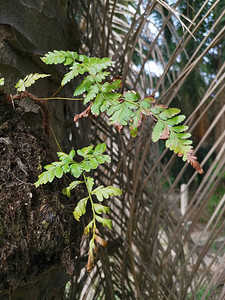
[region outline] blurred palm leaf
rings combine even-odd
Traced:
[[[111,56],[116,63],[115,75],[121,75],[125,87],[137,89],[142,96],[153,94],[159,102],[181,108],[188,117],[187,122],[196,145],[196,151],[205,169],[205,175],[201,178],[173,155],[168,154],[161,144],[154,144],[150,141],[151,121],[145,121],[137,139],[130,139],[125,129],[121,135],[108,126],[104,117],[93,122],[92,140],[107,141],[112,159],[110,167],[104,166],[99,174],[99,181],[105,184],[114,182],[124,191],[122,196],[110,203],[114,225],[114,231],[103,233],[108,236],[109,244],[107,249],[100,249],[96,266],[89,276],[84,270],[72,280],[71,299],[224,299],[225,292],[224,283],[225,250],[224,227],[224,203],[225,145],[224,120],[225,108],[224,104],[225,86],[224,74],[225,22],[225,1],[172,1],[149,1],[145,0],[133,1],[126,0],[110,1],[79,1],[78,11],[82,44],[80,51],[93,56]],[[180,183],[185,183],[189,193],[189,204],[184,215],[180,213],[179,204],[181,195]],[[208,210],[213,195],[218,195],[217,204],[210,213]],[[86,243],[84,239],[81,253],[85,256]]]

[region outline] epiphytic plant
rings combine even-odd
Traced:
[[[61,63],[69,67],[69,71],[64,76],[61,82],[62,87],[80,74],[83,78],[81,84],[77,86],[74,92],[74,96],[84,95],[82,98],[62,98],[58,97],[46,98],[39,98],[35,97],[35,101],[47,101],[53,99],[83,100],[84,105],[88,104],[88,107],[81,113],[74,117],[75,122],[79,119],[91,115],[97,116],[101,113],[106,113],[109,119],[109,124],[114,125],[119,132],[124,126],[128,125],[131,136],[136,138],[140,126],[144,118],[151,117],[156,123],[153,129],[150,137],[154,143],[161,139],[166,141],[165,146],[189,163],[195,168],[198,173],[202,174],[203,171],[194,154],[192,143],[190,139],[191,134],[186,132],[189,127],[181,124],[186,117],[180,114],[180,109],[176,108],[169,108],[160,104],[155,104],[155,99],[151,96],[141,99],[139,93],[132,90],[121,93],[117,91],[121,86],[121,80],[117,78],[109,79],[110,72],[104,70],[112,68],[113,63],[110,58],[97,58],[80,55],[76,52],[55,50],[46,54],[41,60],[47,64],[57,64]],[[94,252],[96,252],[96,244],[106,245],[106,241],[100,237],[97,225],[98,222],[111,229],[112,225],[110,219],[100,216],[104,213],[109,213],[109,207],[96,203],[95,198],[101,202],[111,196],[116,196],[122,193],[119,188],[111,186],[104,187],[101,185],[93,189],[94,185],[94,178],[85,175],[105,162],[110,162],[110,156],[103,154],[106,149],[106,143],[96,145],[96,147],[90,146],[77,150],[77,155],[83,157],[83,160],[78,162],[74,160],[75,150],[71,150],[69,154],[58,152],[59,161],[43,167],[47,170],[39,175],[39,179],[35,184],[36,187],[53,181],[55,177],[60,178],[66,173],[71,173],[72,176],[79,180],[72,181],[69,186],[63,189],[63,193],[70,198],[71,190],[81,184],[86,186],[87,196],[79,201],[74,210],[74,216],[77,221],[86,213],[86,205],[90,200],[92,212],[92,219],[85,228],[84,233],[92,232],[92,237],[89,244],[89,255],[87,268],[90,272],[94,264]],[[31,74],[18,82],[16,86],[18,92],[22,92],[39,78],[43,78],[50,75],[40,74]]]
[[[60,178],[66,173],[70,173],[75,179],[81,178],[81,180],[76,180],[71,182],[68,187],[64,188],[62,192],[69,197],[71,196],[71,190],[81,184],[85,185],[87,193],[87,196],[78,202],[73,213],[76,220],[80,222],[80,217],[86,213],[87,202],[90,200],[92,212],[92,219],[85,228],[84,233],[87,234],[92,230],[92,237],[89,244],[89,255],[87,267],[88,271],[92,269],[94,260],[95,242],[103,246],[106,246],[106,241],[100,237],[97,226],[97,222],[112,229],[112,225],[111,220],[100,216],[104,213],[110,213],[110,208],[99,203],[94,202],[93,198],[95,197],[100,202],[112,196],[119,195],[122,193],[120,189],[112,186],[105,187],[101,185],[93,189],[94,185],[94,178],[85,175],[97,167],[101,164],[112,161],[108,155],[103,154],[106,149],[106,143],[96,145],[96,147],[90,146],[77,150],[77,154],[84,159],[80,162],[74,161],[75,150],[71,150],[69,154],[66,154],[62,152],[57,153],[60,161],[51,163],[43,168],[47,169],[40,175],[38,180],[35,184],[36,187],[53,181],[55,177]]]

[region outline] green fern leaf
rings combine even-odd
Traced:
[[[102,153],[105,152],[106,148],[106,144],[104,143],[100,144],[98,144],[93,150],[93,146],[91,146],[85,147],[77,151],[77,152],[79,155],[84,157],[84,159],[80,164],[80,165],[84,171],[85,170],[86,172],[90,172],[90,170],[96,169],[100,163],[101,164],[102,164],[106,162],[110,163],[111,162],[111,158],[107,155],[103,155]]]
[[[102,204],[94,203],[94,209],[97,214],[108,213],[109,215],[110,211],[110,208],[106,206],[100,205]]]
[[[108,109],[107,113],[110,117],[111,114],[110,120],[109,118],[110,124],[119,125],[119,124],[123,126],[127,125],[127,124],[132,116],[133,115],[133,111],[130,109],[133,108],[133,104],[128,103],[125,101],[122,103],[118,102],[113,105]]]
[[[52,182],[53,181],[55,176],[53,170],[49,170],[47,171],[46,171],[42,173],[38,176],[39,179],[34,183],[35,187],[37,187],[43,184],[45,184],[49,182]]]
[[[129,129],[130,131],[130,133],[132,137],[136,137],[138,133],[138,128],[140,125],[142,120],[143,114],[142,109],[138,109],[136,112],[135,111],[131,117],[132,121],[131,121]]]
[[[93,150],[94,146],[92,145],[90,146],[88,146],[83,148],[79,150],[77,150],[77,154],[85,158],[86,156],[93,153]]]
[[[166,120],[171,118],[176,115],[180,113],[180,109],[176,108],[170,108],[165,110],[159,114],[159,118],[163,119],[161,120]]]
[[[93,226],[93,222],[94,224],[93,219],[92,222],[91,220],[87,226],[86,226],[84,230],[84,234],[88,234],[92,228]]]
[[[85,181],[74,181],[72,182],[71,182],[69,186],[70,190],[73,189],[78,186],[78,185],[83,183]]]
[[[115,63],[111,61],[111,58],[97,58],[91,57],[89,58],[85,56],[81,55],[79,56],[79,60],[83,62],[83,64],[88,70],[90,74],[95,75],[99,72],[100,72],[108,67],[113,65]]]
[[[152,141],[155,142],[159,140],[162,133],[165,127],[165,124],[160,121],[158,121],[153,129],[152,134]]]
[[[158,106],[154,106],[150,108],[150,112],[151,112],[155,115],[157,115],[164,111],[166,109],[164,107]]]
[[[100,109],[103,103],[106,99],[105,97],[105,93],[102,92],[100,93],[96,96],[96,98],[93,103],[91,107],[91,111],[93,115],[99,115],[100,111]]]
[[[95,85],[91,86],[87,94],[87,95],[84,100],[84,104],[87,104],[89,102],[94,98],[95,98],[97,94],[98,94],[100,90],[99,91],[99,87],[96,83]]]
[[[44,63],[49,64],[57,64],[64,63],[64,65],[66,65],[73,64],[75,60],[76,60],[80,57],[79,56],[76,52],[67,51],[63,51],[55,50],[52,52],[48,52],[45,56],[41,58]]]
[[[192,135],[189,133],[184,133],[189,127],[184,125],[173,126],[179,124],[185,119],[185,115],[178,115],[180,112],[180,110],[176,108],[167,108],[156,106],[152,107],[154,108],[150,108],[150,110],[158,120],[158,121],[153,129],[152,136],[153,143],[159,140],[164,132],[165,128],[169,133],[165,133],[163,139],[167,139],[166,142],[166,147],[168,148],[179,156],[185,161],[190,157],[189,161],[192,161],[192,165],[198,168],[198,165],[200,171],[202,170],[197,162],[193,162],[196,158],[191,159],[190,153],[192,153],[192,141],[187,139]]]
[[[67,196],[69,199],[71,196],[71,192],[69,188],[67,187],[62,190],[63,195]]]
[[[129,91],[130,92],[126,92],[124,95],[124,98],[127,100],[134,102],[136,102],[139,98],[140,100],[140,94],[135,91]]]
[[[72,161],[75,155],[75,150],[71,150],[68,156],[69,156]]]
[[[111,83],[107,82],[102,85],[101,87],[102,91],[105,91],[103,92],[108,93],[116,90],[116,89],[121,87],[121,80],[116,80],[112,82]]]
[[[152,105],[152,103],[156,100],[152,99],[154,98],[148,97],[147,98],[141,99],[138,103],[142,110],[142,113],[145,115],[150,115],[150,109]]]
[[[84,73],[86,70],[83,66],[78,63],[75,62],[72,67],[70,67],[71,72],[66,73],[61,83],[62,87],[63,86],[69,82],[79,74],[84,74]]]
[[[177,136],[177,134],[171,131],[169,139],[166,142],[166,147],[168,148],[179,156],[182,156],[184,162],[185,161],[186,161],[188,155],[193,148],[192,145],[191,147],[192,141],[190,140],[184,140],[179,138],[179,136]]]
[[[80,95],[89,90],[92,84],[91,79],[92,77],[91,76],[87,76],[82,82],[76,89],[73,95],[76,96]]]
[[[50,164],[45,166],[44,165],[44,169],[49,170],[53,170],[54,169],[54,165]]]
[[[87,201],[89,198],[90,197],[86,197],[82,199],[78,202],[78,203],[73,213],[74,217],[78,222],[80,221],[80,217],[86,213],[86,209]]]
[[[95,169],[97,169],[98,165],[99,165],[97,159],[93,157],[93,158],[90,157],[89,161],[90,167],[92,170]]]
[[[46,171],[42,173],[37,177],[39,178],[34,184],[36,188],[43,184],[46,184],[48,182],[47,171]]]
[[[190,136],[191,138],[191,134],[189,133],[177,133],[176,135],[179,139],[183,139],[184,140],[189,138]],[[173,130],[174,132],[174,127]]]
[[[103,218],[99,216],[96,216],[96,220],[100,223],[102,223],[103,226],[106,226],[110,229],[112,229],[112,221],[109,219]]]
[[[74,162],[70,167],[71,174],[76,178],[79,178],[81,175],[83,171],[83,169],[82,165],[78,164],[80,163]]]
[[[173,129],[174,132],[180,133],[185,131],[188,130],[189,127],[185,125],[180,125],[182,126],[174,126]]]
[[[100,156],[96,156],[96,158],[99,164],[102,164],[106,162],[109,163],[111,162],[111,158],[107,155],[98,155]]]
[[[37,74],[39,73],[32,74],[32,73],[28,75],[23,79],[20,79],[15,86],[16,89],[17,87],[17,92],[21,92],[25,91],[27,87],[29,87],[37,81],[38,79],[43,78],[50,76],[50,74]]]
[[[0,78],[0,86],[4,85],[4,78]]]
[[[54,169],[54,174],[57,178],[61,178],[63,175],[63,171],[61,167],[60,166]]]
[[[138,128],[141,124],[143,117],[143,115],[150,115],[150,111],[149,110],[151,107],[152,103],[154,100],[155,99],[148,97],[150,98],[145,98],[138,101],[138,107],[140,107],[138,110],[134,111],[132,117],[131,115],[130,128],[129,126],[130,133],[132,137],[136,137],[138,133]],[[130,95],[127,93],[129,98],[133,100],[134,101],[136,101],[139,96],[139,94],[137,95],[134,94]],[[135,109],[137,107],[136,105]]]
[[[84,171],[89,172],[90,172],[91,168],[90,161],[89,160],[85,160],[81,162],[82,167]]]
[[[100,111],[103,112],[109,108],[109,107],[114,105],[117,103],[116,101],[121,98],[121,94],[117,93],[108,93],[102,92],[98,94],[91,107],[91,112],[95,115],[99,115]]]
[[[61,52],[63,51],[54,50],[54,52],[48,52],[45,56],[41,58],[43,62],[45,62],[47,64],[56,64],[63,63],[65,59],[65,54]]]
[[[186,118],[185,115],[178,115],[180,116],[175,116],[171,118],[166,120],[166,124],[169,126],[173,126],[178,124],[180,123]]]
[[[106,77],[111,73],[109,72],[103,72],[96,74],[95,79],[98,83],[101,83],[104,79],[105,81]]]
[[[98,155],[104,153],[106,150],[106,144],[104,143],[100,143],[102,144],[97,144],[95,148],[94,149],[93,155]]]
[[[69,164],[66,164],[62,166],[62,169],[64,173],[66,173],[70,172],[70,168]]]
[[[57,154],[59,158],[60,161],[64,163],[62,164],[69,164],[74,163],[74,160],[72,158],[75,154],[75,152],[76,151],[72,150],[69,155],[65,153],[61,152],[57,152]],[[52,163],[54,164],[57,162]],[[74,155],[73,154],[74,152]]]
[[[48,174],[48,182],[52,182],[54,180],[55,176],[55,175],[53,171],[49,171]]]
[[[90,177],[85,178],[87,179],[87,180],[86,184],[89,192],[91,192],[94,184],[94,178]]]
[[[104,198],[107,199],[110,197],[108,196],[114,196],[121,195],[122,193],[122,191],[118,188],[111,186],[103,187],[102,185],[93,190],[91,194],[95,195],[97,197],[98,201],[103,201]]]
[[[79,178],[84,171],[89,172],[92,170],[97,168],[99,164],[102,164],[106,162],[110,163],[111,159],[108,155],[103,154],[106,150],[106,144],[102,143],[95,146],[95,149],[93,145],[77,150],[77,154],[85,158],[79,163],[73,160],[75,154],[75,150],[71,150],[69,154],[62,152],[57,153],[60,161],[54,162],[44,167],[46,171],[39,175],[38,179],[35,183],[36,188],[37,187],[48,182],[52,182],[55,177],[60,178],[66,173],[70,172],[75,178]],[[83,183],[80,181],[73,181],[67,188],[63,190],[63,193],[69,197],[70,195],[70,190],[74,188],[78,184]],[[88,178],[88,185],[90,181]],[[93,179],[90,180],[93,181]]]
[[[67,51],[65,57],[65,59],[63,63],[65,66],[69,65],[73,65],[73,63],[79,58],[79,54],[78,56],[77,52]]]
[[[101,106],[100,109],[101,112],[105,112],[106,110],[110,108],[110,106],[114,106],[121,97],[122,95],[119,93],[106,93],[108,94],[104,94],[105,98],[104,101]]]
[[[64,195],[67,195],[68,199],[71,195],[71,190],[78,186],[80,184],[84,182],[85,181],[75,181],[71,182],[69,186],[63,189],[62,192]]]

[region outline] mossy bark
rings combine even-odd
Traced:
[[[31,99],[25,98],[15,102],[7,102],[7,95],[16,93],[14,86],[19,79],[31,73],[51,73],[51,78],[37,82],[29,91],[38,96],[46,97],[50,96],[58,89],[62,76],[60,68],[49,67],[40,61],[40,56],[51,50],[60,49],[76,51],[79,46],[79,37],[77,27],[71,6],[71,1],[53,0],[9,0],[0,2],[0,76],[5,78],[5,85],[0,87],[0,151],[1,155],[0,180],[0,252],[1,259],[0,276],[0,299],[8,299],[10,294],[11,299],[29,299],[32,290],[34,294],[31,299],[57,299],[69,278],[69,274],[79,274],[79,269],[74,267],[73,259],[78,256],[82,230],[74,221],[72,213],[76,200],[76,195],[70,201],[66,201],[60,193],[61,186],[59,182],[36,190],[33,184],[45,163],[49,163],[54,157],[56,146],[52,137],[47,137],[44,132],[41,110]],[[75,125],[67,121],[79,108],[77,104],[65,103],[61,101],[47,106],[50,113],[50,122],[59,143],[65,150],[70,147],[69,135],[73,135],[73,143],[77,144],[81,142],[76,135]],[[64,96],[71,96],[72,88],[68,87],[64,92]]]

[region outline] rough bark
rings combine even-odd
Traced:
[[[79,268],[74,270],[73,259],[79,255],[79,245],[82,233],[82,229],[76,226],[72,214],[76,197],[66,202],[58,191],[62,188],[59,183],[36,190],[33,185],[43,165],[55,158],[50,144],[55,145],[44,134],[41,110],[31,99],[25,98],[12,103],[7,102],[6,95],[15,93],[15,85],[18,80],[31,73],[52,73],[51,79],[41,80],[30,89],[33,94],[44,97],[49,96],[57,90],[62,76],[59,69],[53,67],[49,68],[42,63],[39,56],[53,49],[67,49],[76,51],[79,45],[79,36],[70,5],[70,1],[50,0],[9,0],[0,2],[0,76],[5,78],[5,86],[0,88],[0,149],[1,157],[0,165],[0,255],[1,259],[0,276],[0,299],[8,299],[10,294],[11,299],[28,299],[31,294],[33,299],[56,299],[69,277],[67,273],[79,273]],[[76,113],[77,105],[60,102],[47,105],[51,118],[51,124],[59,142],[64,147],[68,146],[68,135],[76,130],[68,121],[70,115]],[[71,96],[71,88],[69,87],[63,92]],[[77,137],[76,144],[80,143]]]

